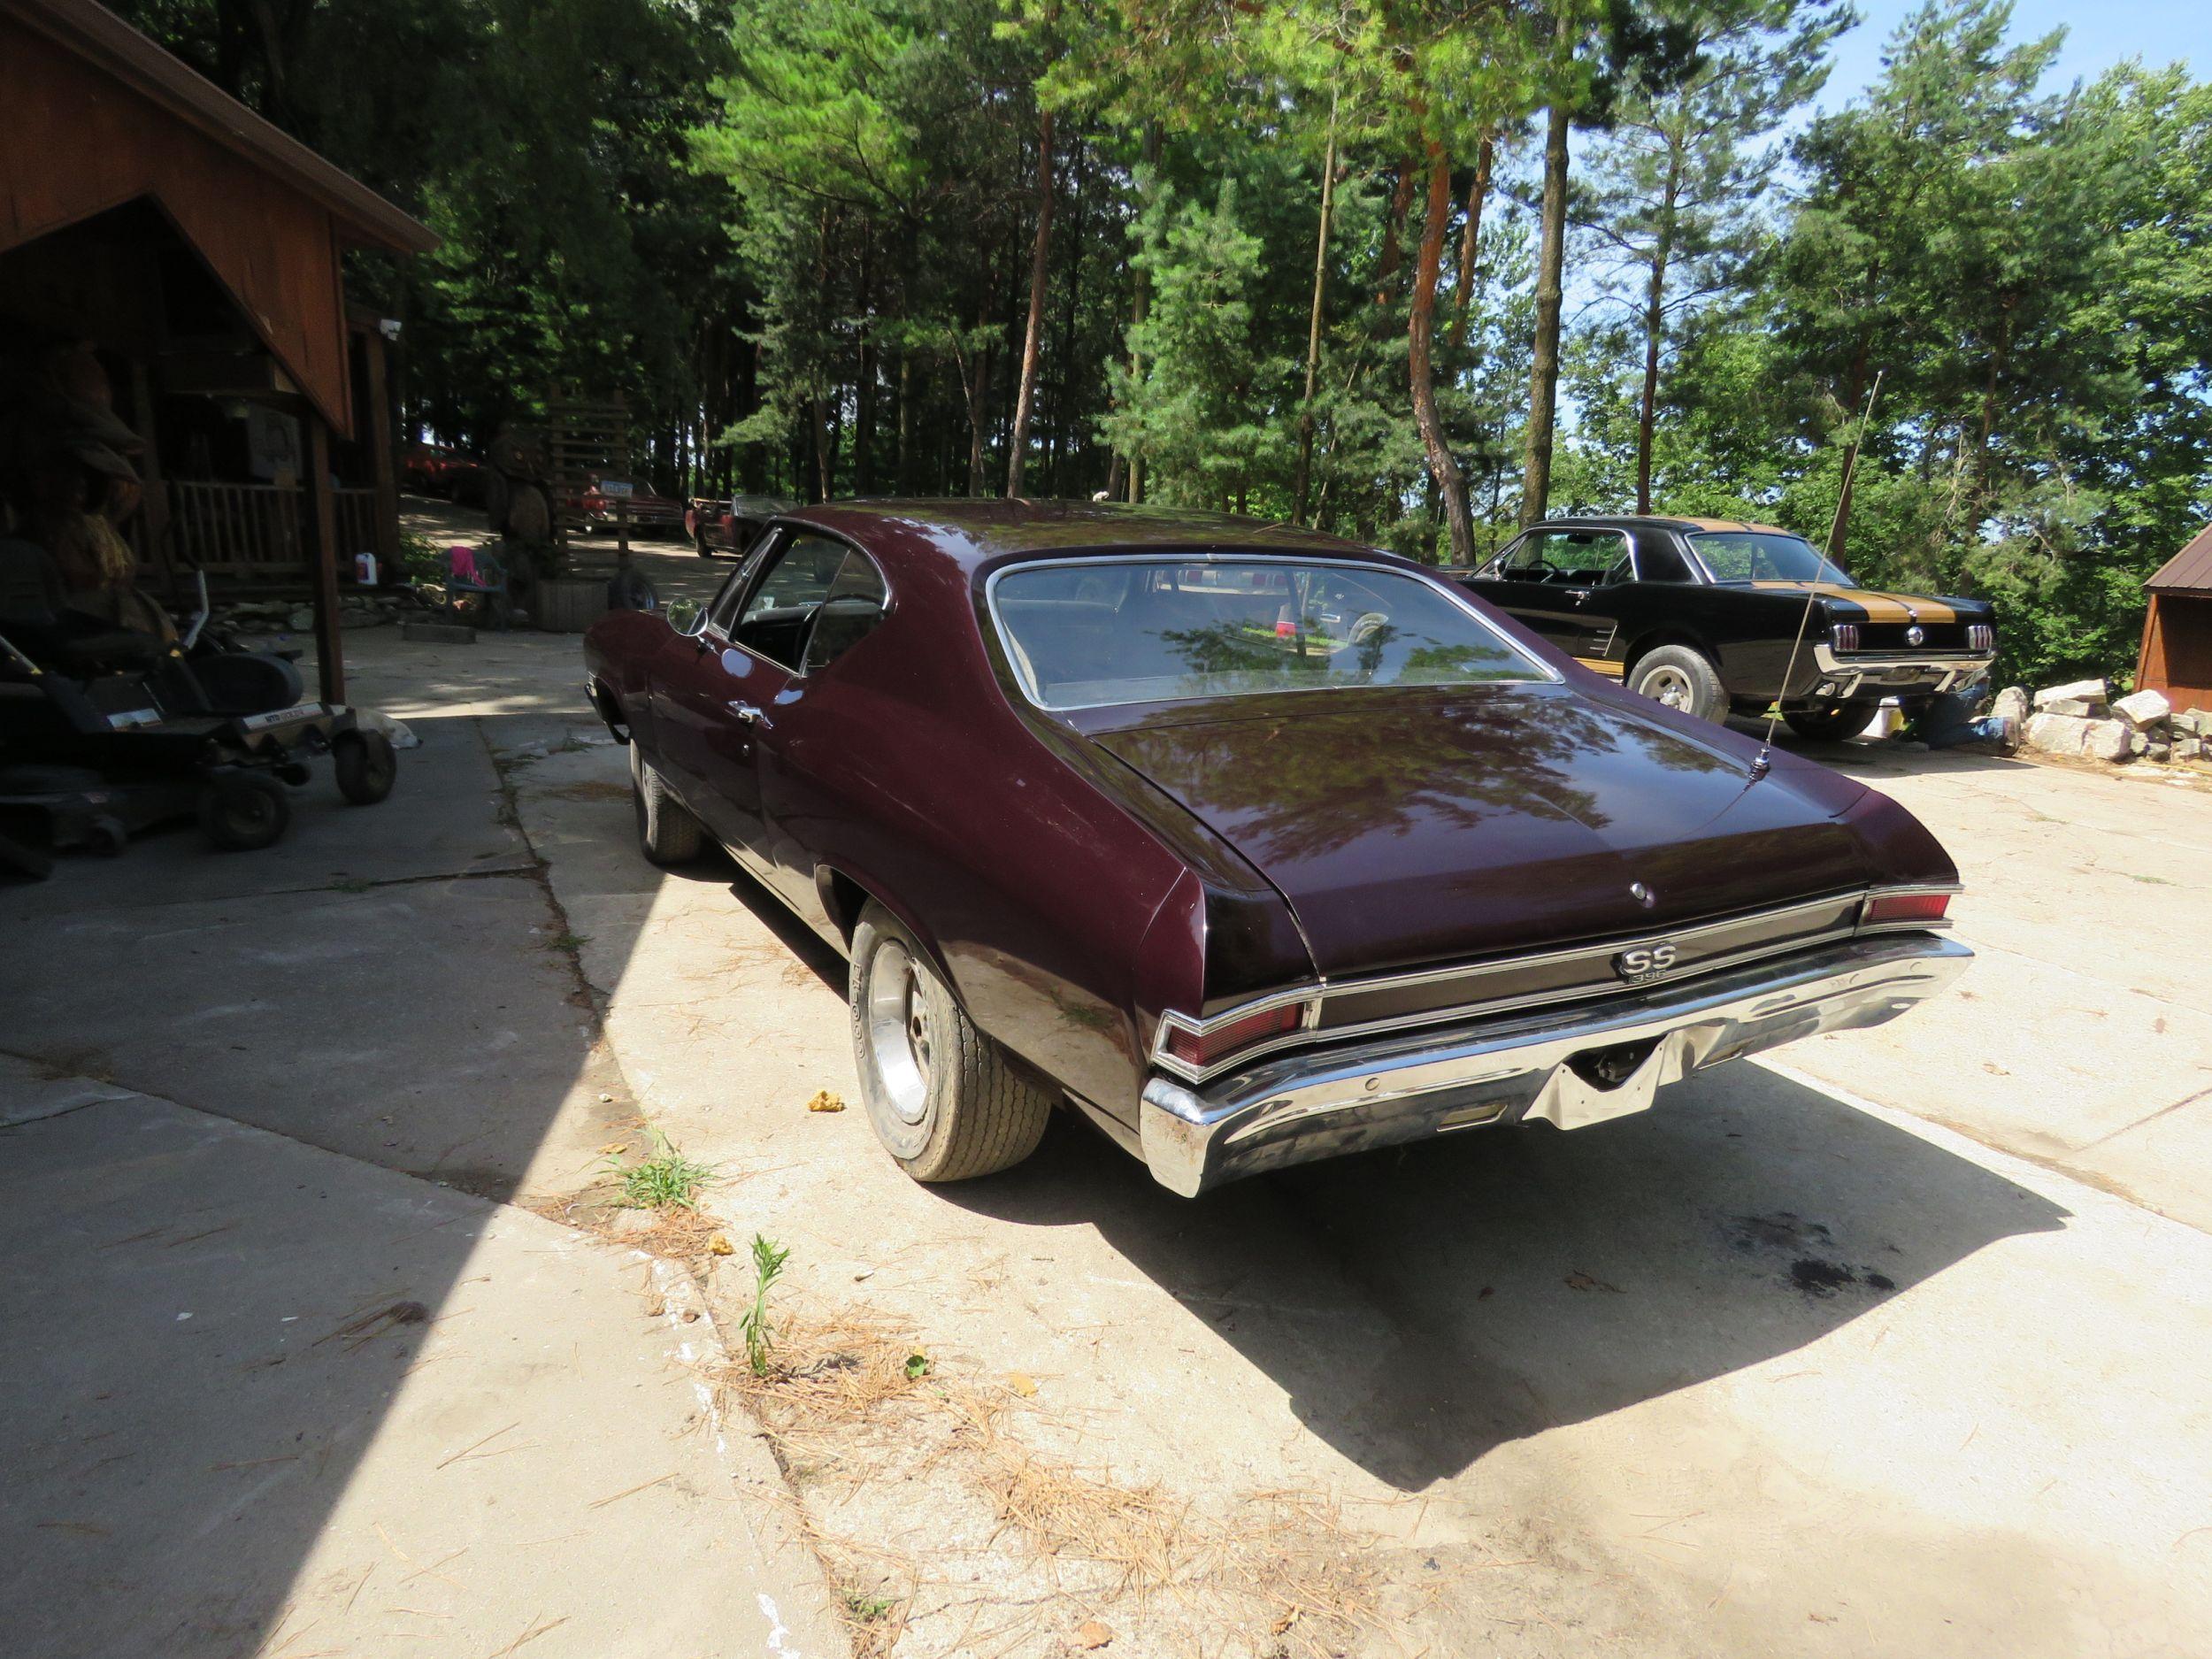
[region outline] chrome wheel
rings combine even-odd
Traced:
[[[1655,665],[1641,678],[1638,689],[1644,695],[1671,709],[1686,712],[1693,712],[1695,703],[1695,689],[1686,673],[1671,664]]]
[[[926,971],[900,943],[887,939],[875,952],[869,964],[865,1004],[868,1051],[887,1103],[902,1124],[919,1126],[927,1117],[934,1041]]]

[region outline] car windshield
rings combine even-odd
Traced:
[[[1722,531],[1693,534],[1690,538],[1717,582],[1732,583],[1815,581],[1849,587],[1856,585],[1846,572],[1824,557],[1802,537],[1779,532]]]
[[[1024,690],[1034,703],[1053,710],[1340,687],[1458,684],[1538,679],[1544,671],[1468,607],[1414,576],[1374,567],[1266,559],[1184,562],[1136,557],[1040,565],[1008,571],[991,584],[990,605]]]

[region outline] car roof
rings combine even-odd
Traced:
[[[1594,527],[1628,529],[1641,527],[1668,528],[1686,532],[1732,531],[1796,536],[1797,533],[1786,528],[1752,521],[1652,514],[1648,515],[1577,515],[1547,518],[1530,527],[1533,529]]]
[[[893,543],[920,543],[970,569],[1004,557],[1148,550],[1296,551],[1350,555],[1382,562],[1399,562],[1374,549],[1292,524],[1155,504],[1053,500],[951,498],[849,500],[818,504],[780,515],[783,521],[821,527],[875,550]]]

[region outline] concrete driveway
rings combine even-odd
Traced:
[[[2201,977],[2212,800],[2197,792],[1979,758],[1830,751],[1917,810],[1960,857],[1970,891],[1955,913],[1981,957],[1954,995],[1892,1027],[1806,1045],[1677,1087],[1655,1112],[1565,1135],[1538,1128],[1342,1161],[1178,1201],[1079,1122],[1061,1121],[1022,1169],[956,1188],[918,1187],[879,1152],[860,1111],[809,1111],[814,1095],[855,1095],[841,964],[725,861],[662,873],[636,856],[621,752],[591,741],[572,639],[510,635],[467,648],[404,644],[382,630],[349,638],[360,696],[409,718],[471,726],[495,754],[566,940],[599,1005],[616,1093],[718,1178],[705,1202],[739,1244],[758,1232],[792,1250],[775,1307],[794,1325],[888,1330],[926,1363],[925,1391],[857,1425],[802,1414],[779,1420],[779,1453],[867,1652],[1055,1656],[1103,1639],[1110,1654],[2202,1655],[2212,1626],[2212,1006]],[[534,1180],[527,1133],[449,1155],[426,1118],[392,1154],[508,1184]],[[1068,1509],[1071,1491],[1094,1508],[1156,1517],[1170,1543],[1115,1555]],[[313,1116],[365,1136],[403,1114],[333,1081]],[[273,1119],[304,1110],[209,1041],[203,1055]],[[1228,1560],[1279,1564],[1279,1581],[1216,1601],[1200,1574]],[[727,566],[647,554],[664,591],[707,588]],[[701,1266],[718,1314],[749,1302],[741,1260]],[[505,1097],[495,1064],[476,1086],[495,1125]],[[453,910],[455,936],[511,950]],[[1276,1548],[1286,1505],[1312,1523]]]
[[[726,863],[664,875],[635,857],[617,754],[557,752],[517,777],[518,805],[608,1010],[608,1035],[638,1097],[687,1151],[726,1171],[717,1212],[791,1245],[801,1294],[898,1318],[979,1379],[1017,1379],[1038,1442],[1125,1483],[1156,1482],[1203,1503],[1290,1486],[1341,1504],[1385,1591],[1377,1617],[1412,1651],[1449,1652],[2201,1654],[2212,1623],[2212,1002],[2201,977],[2212,803],[2203,793],[1974,757],[1909,755],[1855,746],[1827,757],[1900,795],[1959,855],[1970,889],[1956,914],[1982,957],[1955,996],[1892,1027],[1808,1045],[1681,1087],[1654,1113],[1564,1136],[1539,1128],[1312,1167],[1185,1203],[1072,1120],[1022,1170],[958,1188],[918,1188],[879,1152],[860,1113],[809,1114],[815,1092],[854,1093],[841,968]],[[897,1652],[957,1651],[964,1600],[927,1585],[1010,1568],[944,1536],[930,1505],[863,1504],[867,1543],[919,1560]],[[1181,1651],[1171,1616],[1128,1627],[1154,1651]],[[1066,1640],[1067,1611],[1024,1636],[1041,1654]]]

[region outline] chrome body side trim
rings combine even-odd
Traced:
[[[1686,957],[1665,982],[1674,983],[1869,931],[1947,928],[1947,920],[1868,925],[1862,919],[1867,898],[1891,894],[1959,891],[1955,886],[1864,888],[1672,930],[1655,930],[1561,949],[1392,973],[1317,981],[1243,1002],[1207,1018],[1166,1010],[1156,1026],[1149,1059],[1156,1067],[1187,1082],[1201,1083],[1286,1048],[1611,995],[1623,987],[1610,964],[1624,950],[1668,942]],[[1171,1029],[1200,1036],[1288,1003],[1304,1004],[1300,1028],[1240,1048],[1209,1066],[1194,1066],[1171,1053],[1168,1045]],[[1333,1025],[1327,1023],[1329,1004],[1462,980],[1473,994],[1418,1010]],[[1575,982],[1517,994],[1503,987],[1503,981],[1579,967],[1591,972]],[[1776,936],[1700,956],[1699,947],[1755,930],[1771,930]],[[1486,981],[1501,986],[1494,995],[1479,994]]]
[[[1855,939],[1689,981],[1626,991],[1570,1012],[1526,1013],[1319,1049],[1254,1066],[1198,1088],[1156,1075],[1142,1092],[1139,1140],[1145,1163],[1161,1184],[1187,1197],[1248,1174],[1478,1125],[1540,1119],[1573,1129],[1650,1108],[1659,1088],[1706,1067],[1820,1033],[1881,1024],[1947,987],[1972,957],[1966,946],[1924,932],[1910,935]]]

